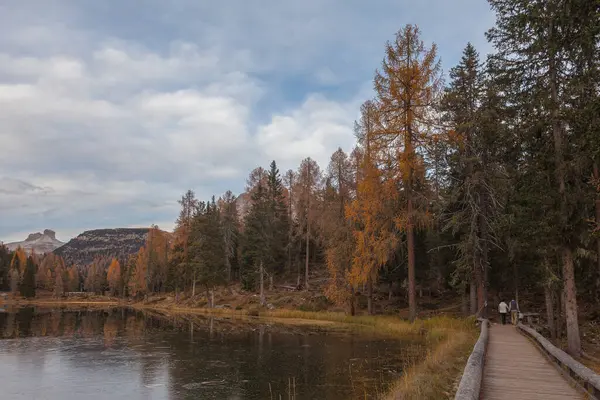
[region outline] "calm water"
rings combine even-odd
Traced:
[[[226,318],[168,317],[119,309],[100,311],[66,311],[29,308],[11,312],[0,312],[0,399],[42,399],[46,400],[87,399],[326,399],[375,398],[385,390],[388,384],[401,375],[403,365],[420,357],[424,347],[416,342],[389,340],[357,333],[335,331],[321,328],[235,321]]]

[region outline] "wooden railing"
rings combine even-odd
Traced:
[[[519,322],[517,326],[522,332],[536,341],[544,352],[567,374],[578,383],[591,395],[596,399],[600,399],[600,376],[593,371],[577,361],[563,351],[556,347],[549,341],[535,330]]]
[[[475,345],[466,365],[454,400],[479,400],[483,375],[483,370],[485,362],[485,356],[487,348],[488,336],[488,326],[489,322],[486,318],[481,321],[481,332],[478,340]]]

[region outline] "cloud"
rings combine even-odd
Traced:
[[[371,96],[372,71],[380,64],[384,44],[403,23],[418,23],[426,41],[438,41],[445,67],[453,64],[468,40],[480,45],[491,16],[479,0],[409,2],[381,0],[377,7],[357,0],[310,0],[303,2],[266,1],[260,7],[242,0],[217,5],[189,0],[172,1],[148,0],[143,7],[131,7],[115,0],[75,3],[64,0],[28,0],[0,4],[0,240],[52,227],[63,240],[83,229],[124,226],[143,226],[158,221],[167,228],[177,216],[177,198],[190,187],[204,200],[230,189],[239,193],[250,169],[276,159],[281,169],[294,168],[308,155],[325,167],[337,146],[350,151],[354,141],[352,127],[362,101]],[[456,24],[460,18],[470,18],[479,24]]]

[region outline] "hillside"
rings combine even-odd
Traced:
[[[38,254],[49,253],[65,244],[57,239],[54,231],[47,229],[40,233],[39,232],[30,234],[25,241],[8,243],[6,245],[9,250],[13,251],[20,247],[24,249],[28,253],[32,250]]]
[[[118,228],[114,229],[101,229],[86,231],[82,233],[62,246],[54,250],[54,254],[59,255],[64,258],[66,265],[75,264],[82,266],[90,265],[97,257],[108,257],[125,258],[131,254],[136,253],[145,243],[149,229],[147,228]]]

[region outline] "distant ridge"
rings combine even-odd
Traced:
[[[64,259],[67,265],[75,264],[80,267],[84,267],[90,264],[97,258],[108,259],[114,257],[120,259],[125,259],[130,255],[136,253],[145,243],[150,228],[116,228],[114,229],[101,229],[85,231],[62,246],[54,250],[54,254],[59,255]]]

